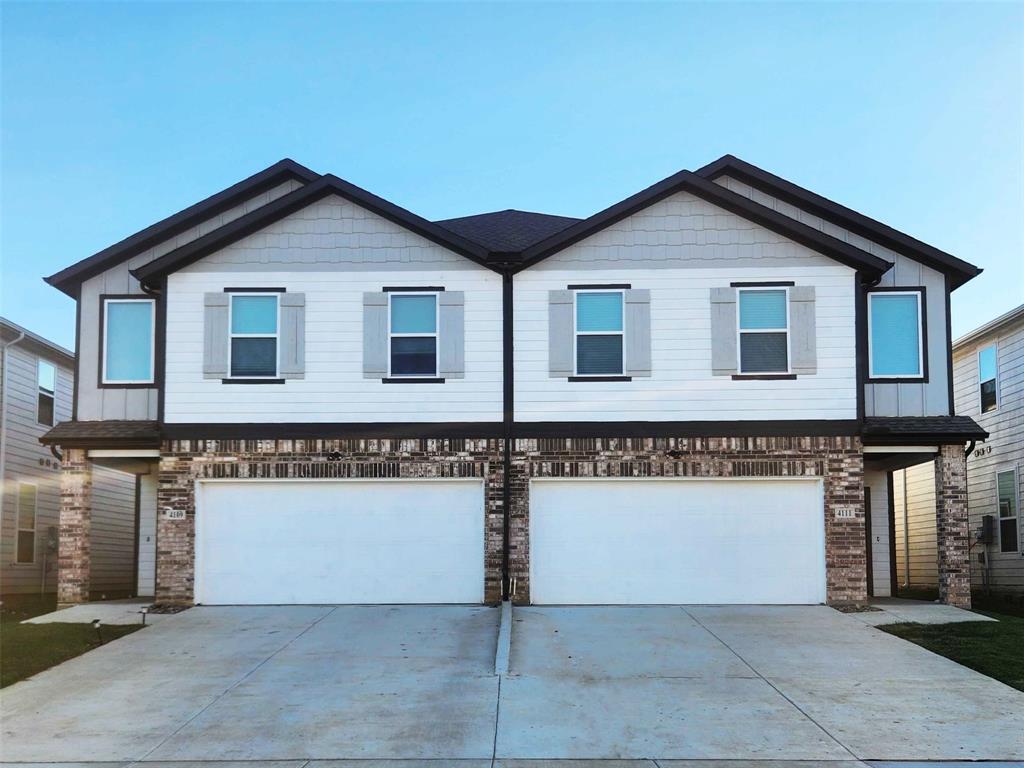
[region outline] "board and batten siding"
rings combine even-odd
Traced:
[[[884,274],[878,287],[926,287],[927,351],[928,382],[924,383],[865,383],[865,416],[936,416],[949,414],[947,357],[951,342],[947,334],[945,291],[945,278],[943,274],[910,258],[847,230],[729,176],[725,174],[714,181],[719,184],[758,203],[881,258],[893,263],[894,267]]]
[[[888,480],[888,472],[866,470],[864,474],[864,484],[870,493],[871,515],[871,551],[873,596],[878,597],[891,596],[890,546]]]
[[[6,439],[2,491],[2,534],[0,538],[0,594],[24,594],[56,591],[56,554],[45,554],[46,573],[44,582],[44,555],[48,527],[57,527],[59,520],[60,496],[60,466],[47,447],[39,443],[39,437],[49,430],[49,426],[39,424],[37,418],[38,396],[37,363],[41,359],[56,365],[55,422],[70,419],[74,373],[70,368],[51,357],[39,354],[19,344],[13,344],[4,353],[5,376],[0,377],[0,387],[5,381],[7,390],[0,402],[6,401],[6,412],[0,415],[6,423]],[[16,564],[18,487],[19,481],[37,485],[35,555],[35,563]]]
[[[893,502],[894,508],[897,573],[897,583],[900,588],[921,589],[938,589],[937,541],[934,462],[926,462],[911,467],[893,472]]]
[[[991,435],[968,458],[968,499],[971,530],[976,530],[981,527],[983,515],[993,515],[998,528],[996,473],[1017,469],[1018,503],[1024,499],[1024,320],[1019,320],[954,349],[954,395],[957,413],[970,416]],[[977,546],[974,551],[985,550],[988,563],[987,568],[972,557],[972,583],[977,588],[988,584],[995,590],[1024,591],[1024,556],[1019,552],[1000,552],[997,531],[995,543],[987,547]],[[980,386],[978,378],[978,351],[992,344],[997,346],[997,385],[999,397],[997,409],[983,414],[980,408]],[[1018,528],[1024,525],[1024,518],[1018,505]]]
[[[77,353],[79,357],[78,419],[83,421],[98,420],[153,420],[157,419],[158,397],[156,388],[123,388],[98,386],[101,341],[100,336],[100,296],[106,294],[136,295],[146,299],[131,271],[222,226],[302,186],[301,181],[289,180],[242,203],[204,221],[83,282],[79,297],[80,328]]]
[[[856,419],[855,271],[764,228],[687,193],[678,193],[649,207],[517,274],[514,279],[515,411],[516,421],[706,421],[780,419]],[[792,380],[735,380],[711,374],[711,288],[728,287],[731,281],[791,281],[816,288],[817,373]],[[563,290],[570,284],[630,284],[634,289],[650,289],[652,375],[627,382],[575,382],[549,376],[548,343],[548,291]]]
[[[334,195],[317,202],[169,276],[168,284],[165,419],[167,423],[216,422],[496,422],[502,420],[502,277],[375,214]],[[228,287],[280,287],[305,294],[305,377],[276,385],[234,385],[203,377],[204,294]],[[438,383],[392,384],[363,377],[363,294],[397,286],[443,286],[446,290],[465,292],[465,377]]]

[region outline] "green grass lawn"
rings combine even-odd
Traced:
[[[8,600],[0,610],[0,688],[31,676],[95,648],[100,644],[96,631],[90,624],[57,623],[35,625],[18,623],[25,619],[55,610],[55,598],[36,598],[28,600],[21,599],[8,606]],[[109,642],[138,630],[140,625],[124,626],[105,626],[101,628],[103,643]]]
[[[911,623],[884,625],[880,629],[912,642],[1013,687],[1024,691],[1024,616],[1012,615],[985,610],[977,610],[981,614],[996,618],[998,622],[970,622],[930,625]]]

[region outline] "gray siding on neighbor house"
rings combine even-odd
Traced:
[[[878,287],[924,287],[926,296],[927,350],[928,381],[924,383],[865,384],[865,416],[916,416],[949,415],[947,355],[951,341],[947,333],[944,275],[910,258],[833,224],[728,176],[721,176],[716,182],[761,204],[893,263],[893,267],[883,277]]]
[[[1015,469],[1017,474],[1018,538],[1023,535],[1024,520],[1019,503],[1024,494],[1024,317],[1004,327],[995,330],[954,349],[954,395],[957,413],[970,416],[990,433],[990,438],[978,446],[968,459],[968,497],[972,531],[981,527],[983,515],[992,515],[998,520],[997,498],[995,485],[997,472]],[[972,556],[972,581],[976,589],[990,583],[993,589],[1024,591],[1024,558],[1020,552],[1000,552],[997,521],[996,542],[988,547],[976,545],[975,553],[985,550],[988,563],[987,569],[976,556]],[[999,394],[998,408],[987,413],[981,413],[978,374],[978,353],[980,349],[994,343],[997,348],[997,390]]]
[[[82,283],[79,299],[80,327],[78,356],[79,360],[78,419],[83,421],[128,419],[153,420],[157,418],[157,388],[98,387],[100,362],[100,296],[106,294],[136,295],[145,298],[136,279],[129,272],[195,239],[300,187],[302,182],[287,181],[197,225]]]
[[[893,503],[894,507],[897,573],[898,588],[923,589],[937,588],[938,583],[934,464],[927,462],[909,468],[893,472]]]
[[[58,525],[60,501],[60,465],[47,448],[39,443],[37,439],[51,427],[39,424],[37,418],[38,396],[37,365],[40,358],[55,364],[57,372],[55,404],[55,421],[70,419],[73,382],[72,369],[57,359],[23,343],[8,347],[4,354],[5,376],[0,377],[0,388],[6,380],[6,412],[1,415],[6,423],[6,440],[3,471],[2,534],[0,538],[0,594],[37,593],[43,589],[43,570],[47,527]],[[16,564],[17,514],[18,483],[28,483],[37,486],[35,554],[35,562],[30,564]],[[46,558],[46,591],[54,591],[56,582],[56,555],[50,553]]]

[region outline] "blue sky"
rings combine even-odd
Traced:
[[[512,207],[585,217],[681,168],[696,168],[728,151],[983,267],[986,273],[953,294],[955,336],[1024,301],[1024,4],[473,4],[6,3],[2,7],[2,314],[66,346],[74,343],[73,303],[40,279],[286,156],[322,172],[332,172],[431,219]]]

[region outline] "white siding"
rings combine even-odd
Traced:
[[[78,353],[79,359],[78,420],[128,419],[153,420],[157,418],[157,390],[145,388],[130,389],[97,387],[101,341],[99,337],[100,313],[100,296],[104,294],[132,294],[143,296],[136,279],[130,275],[130,270],[141,266],[189,242],[302,186],[299,181],[288,181],[256,196],[181,233],[84,282],[82,286],[79,301],[81,324]]]
[[[865,416],[916,416],[949,415],[947,357],[951,341],[947,335],[944,275],[936,270],[811,214],[728,176],[721,176],[715,182],[735,192],[888,261],[895,264],[882,278],[879,287],[926,287],[926,299],[928,383],[865,384]]]
[[[5,355],[6,375],[6,412],[2,416],[6,423],[6,442],[3,472],[2,531],[0,538],[0,594],[40,592],[43,586],[44,554],[46,573],[45,589],[50,593],[56,589],[56,555],[44,553],[48,528],[58,526],[60,501],[60,475],[59,464],[46,446],[39,443],[38,438],[51,428],[37,422],[37,364],[40,357],[55,364],[57,368],[55,407],[55,422],[70,418],[73,378],[72,370],[54,359],[21,344],[8,347]],[[35,547],[35,562],[31,564],[16,564],[17,488],[19,482],[33,483],[38,486]]]
[[[515,414],[518,421],[627,421],[803,419],[856,419],[855,291],[853,270],[684,192],[656,204],[526,270],[515,276]],[[790,380],[733,381],[729,376],[711,376],[710,288],[728,286],[731,281],[772,281],[785,280],[816,287],[817,374]],[[651,290],[652,377],[623,382],[573,382],[548,376],[548,291],[586,283],[626,283]]]
[[[169,277],[165,410],[166,422],[389,422],[500,421],[502,417],[502,283],[499,275],[359,207],[334,197],[314,204]],[[284,385],[240,386],[202,378],[204,292],[220,292],[225,286],[277,286],[306,295],[306,378],[287,381]],[[434,384],[387,384],[362,377],[362,294],[401,285],[410,286],[436,285],[465,293],[465,378]]]
[[[968,497],[972,531],[981,527],[983,515],[998,517],[995,485],[997,472],[1017,469],[1018,499],[1024,499],[1024,322],[1018,321],[954,350],[954,391],[957,413],[970,416],[990,433],[990,437],[968,460]],[[1024,557],[1020,552],[1006,553],[999,551],[997,532],[996,543],[985,548],[979,545],[975,552],[985,551],[989,562],[987,573],[977,557],[972,557],[972,578],[975,588],[989,583],[993,589],[1024,591]],[[980,412],[977,352],[993,343],[997,346],[997,381],[999,400],[997,409],[984,414]],[[1018,506],[1018,528],[1024,527],[1024,516]]]
[[[864,485],[870,491],[871,515],[871,551],[873,596],[878,597],[890,596],[891,589],[890,568],[890,545],[888,483],[887,473],[879,471],[865,471]]]

